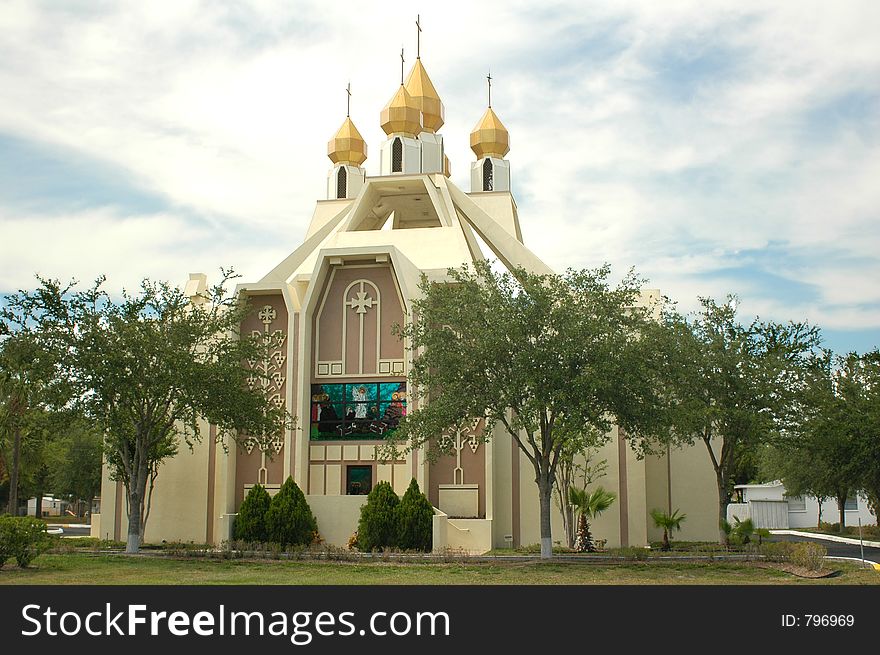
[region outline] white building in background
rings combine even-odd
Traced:
[[[59,499],[49,496],[44,496],[42,500],[42,517],[59,516],[67,509],[69,502],[65,500]],[[36,516],[37,497],[33,497],[28,500],[27,511],[28,516]]]
[[[787,496],[782,481],[776,481],[768,483],[736,485],[734,489],[741,493],[743,502],[728,505],[727,518],[730,523],[735,523],[735,519],[744,520],[751,517],[756,527],[775,529],[804,528],[816,528],[819,520],[819,502],[815,496]],[[878,521],[868,506],[867,501],[862,495],[855,495],[847,499],[845,507],[845,521],[847,526],[857,526],[860,519],[862,525],[874,525]],[[822,504],[822,521],[829,523],[839,522],[839,513],[836,499],[827,499]]]

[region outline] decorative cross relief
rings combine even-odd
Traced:
[[[282,395],[282,388],[285,382],[285,367],[286,355],[284,349],[286,334],[281,330],[271,330],[271,326],[277,317],[277,311],[270,305],[265,305],[258,311],[258,317],[263,325],[263,330],[252,330],[252,335],[261,345],[263,356],[260,361],[249,360],[249,366],[262,375],[251,375],[248,379],[249,386],[253,389],[260,389],[277,408],[284,407],[284,399]],[[257,445],[262,453],[262,465],[260,471],[260,480],[261,484],[266,470],[266,452],[271,449],[278,455],[284,445],[283,435],[277,435],[262,444],[256,437],[249,436],[244,445],[246,451],[249,455]]]
[[[453,471],[453,484],[463,485],[464,481],[463,468],[461,462],[461,453],[466,444],[471,449],[472,453],[476,453],[480,445],[480,441],[476,432],[482,418],[472,418],[469,423],[456,427],[450,429],[438,439],[438,444],[442,449],[447,450],[451,448],[455,450],[456,458],[456,465]]]
[[[367,307],[372,308],[374,303],[374,298],[368,297],[365,291],[362,290],[356,293],[357,298],[350,299],[346,304],[350,307],[356,310],[356,313],[365,315]]]

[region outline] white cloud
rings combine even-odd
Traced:
[[[782,249],[776,274],[817,286],[816,308],[779,298],[766,306],[783,318],[808,310],[836,325],[880,326],[876,312],[857,307],[879,299],[866,280],[877,272],[880,145],[877,141],[880,58],[874,30],[880,14],[878,3],[654,2],[561,2],[544,7],[524,2],[418,4],[289,1],[241,3],[125,3],[67,8],[12,1],[0,7],[0,87],[11,101],[0,104],[0,131],[102,160],[130,174],[142,188],[167,199],[170,209],[165,217],[125,217],[125,207],[97,210],[69,219],[15,215],[15,229],[3,228],[12,265],[4,267],[3,284],[26,285],[32,270],[50,271],[58,260],[76,264],[71,248],[124,253],[103,258],[104,271],[126,278],[135,261],[145,274],[175,280],[179,271],[246,261],[258,278],[302,238],[314,203],[324,191],[326,142],[343,118],[345,83],[353,81],[352,117],[369,143],[368,173],[377,173],[378,113],[398,84],[400,43],[413,60],[414,13],[422,14],[424,61],[446,105],[445,139],[455,182],[466,189],[471,160],[467,136],[483,110],[487,67],[494,71],[493,104],[511,132],[513,182],[527,244],[556,267],[597,265],[606,259],[622,270],[634,265],[667,293],[691,305],[695,292],[719,296],[729,291],[768,295],[745,278],[710,275],[736,261],[737,253],[773,244]],[[70,238],[68,249],[31,247],[26,221]],[[822,111],[851,97],[863,97],[870,109],[821,122]],[[230,227],[255,234],[246,247],[215,236]],[[795,258],[814,252],[811,267]],[[163,231],[184,236],[185,248]],[[848,256],[865,265],[842,266]]]

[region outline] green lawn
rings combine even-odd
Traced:
[[[421,563],[212,560],[147,556],[65,554],[40,556],[29,569],[22,570],[8,563],[0,572],[0,584],[294,584],[298,585],[359,584],[631,584],[880,584],[880,573],[834,562],[830,566],[843,572],[835,578],[805,580],[780,571],[743,564],[714,562],[702,563],[632,562],[616,564],[516,562],[492,563]]]

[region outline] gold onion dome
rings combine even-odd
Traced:
[[[367,144],[349,117],[347,117],[342,125],[334,136],[328,143],[328,156],[334,164],[341,164],[353,166],[360,166],[367,157]]]
[[[470,145],[478,159],[489,157],[503,158],[509,151],[509,132],[490,106],[470,135]]]
[[[416,102],[422,113],[424,131],[435,132],[441,128],[444,123],[444,106],[420,59],[416,58],[416,62],[407,79],[405,85],[406,89]]]
[[[397,92],[380,113],[380,121],[383,131],[389,136],[395,133],[400,133],[414,136],[421,131],[421,120],[419,104],[409,93],[402,83]]]

